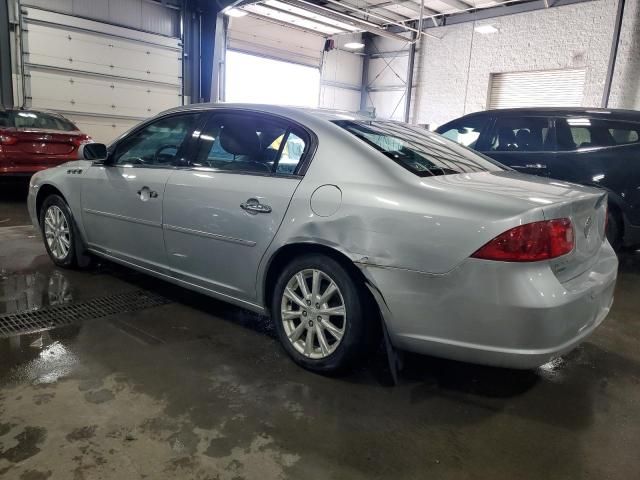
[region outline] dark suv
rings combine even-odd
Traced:
[[[607,235],[614,248],[640,244],[640,112],[628,110],[614,110],[591,108],[562,109],[558,108],[528,108],[524,109],[507,109],[479,112],[467,115],[439,127],[436,131],[446,137],[485,154],[506,165],[521,172],[599,187],[609,192],[609,214]]]

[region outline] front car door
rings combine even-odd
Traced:
[[[256,298],[256,276],[259,263],[281,224],[294,192],[301,180],[300,169],[308,161],[312,147],[312,134],[300,126],[280,117],[246,111],[217,110],[212,112],[200,134],[196,155],[189,170],[176,171],[167,183],[164,205],[164,231],[166,248],[173,274],[178,278],[228,297],[251,304]]]
[[[91,166],[83,178],[82,191],[82,214],[89,247],[102,253],[155,270],[167,264],[162,229],[162,205],[166,183],[171,173],[185,163],[187,144],[200,116],[199,112],[189,112],[163,117],[146,124],[116,143],[112,148],[107,162]]]
[[[543,116],[533,116],[497,115],[487,137],[480,140],[481,144],[477,150],[520,172],[541,176],[548,176],[548,160],[554,149],[554,139],[551,133],[550,119]]]

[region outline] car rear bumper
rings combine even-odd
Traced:
[[[469,259],[452,271],[443,275],[431,275],[403,270],[360,265],[380,305],[392,342],[399,348],[420,353],[476,363],[512,368],[534,368],[573,349],[589,335],[606,317],[612,304],[618,265],[617,258],[610,245],[605,241],[599,251],[597,260],[591,268],[572,280],[562,283],[556,277],[547,262],[523,263],[495,262]]]

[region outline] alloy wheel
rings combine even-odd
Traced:
[[[63,212],[57,205],[51,205],[46,211],[44,219],[44,234],[51,253],[56,260],[64,260],[67,256],[71,246],[71,235],[69,225]]]
[[[318,269],[306,269],[300,271],[291,277],[284,290],[281,302],[281,320],[288,339],[296,350],[306,357],[313,359],[323,359],[332,354],[341,342],[344,335],[347,323],[347,315],[344,299],[338,286],[330,276]]]

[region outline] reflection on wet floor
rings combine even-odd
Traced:
[[[57,270],[46,273],[39,272],[18,274],[10,274],[0,271],[0,314],[39,309],[48,306],[72,302],[73,296],[71,284],[63,272]]]

